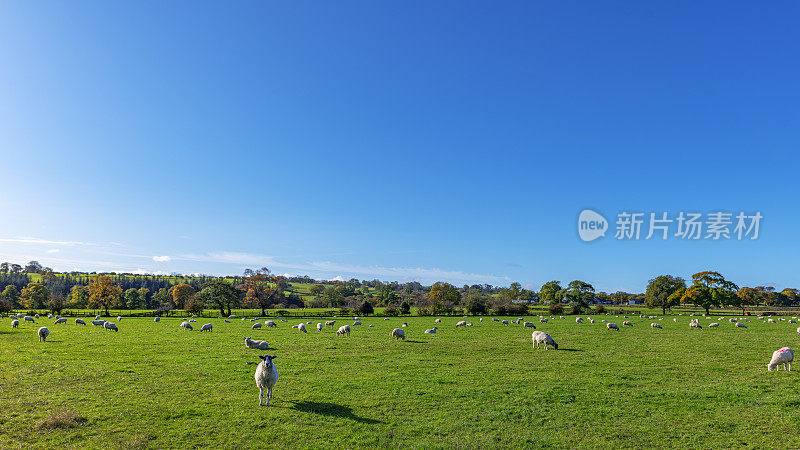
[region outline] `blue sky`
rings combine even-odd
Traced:
[[[544,281],[582,279],[602,290],[643,291],[648,279],[663,273],[687,277],[700,270],[717,270],[741,285],[800,286],[796,253],[799,74],[797,3],[673,2],[667,4],[619,2],[243,2],[235,4],[197,2],[69,3],[19,1],[0,4],[0,209],[0,260],[23,263],[33,258],[56,269],[235,274],[247,267],[267,266],[277,273],[306,274],[315,277],[507,284],[515,280],[537,289]],[[760,212],[764,217],[757,241],[614,240],[612,234],[589,244],[578,239],[576,217],[586,207],[602,213],[613,224],[619,212]]]

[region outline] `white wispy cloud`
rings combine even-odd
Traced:
[[[169,256],[165,255],[163,256],[154,256],[152,257],[153,261],[160,262],[167,262],[171,261],[172,258]]]
[[[48,248],[47,253],[59,253],[60,251],[60,249],[49,249]]]
[[[76,241],[57,241],[31,237],[18,237],[16,238],[0,238],[0,242],[34,244],[53,245],[76,246],[74,245],[91,246],[96,245],[95,243]]]

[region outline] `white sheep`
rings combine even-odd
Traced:
[[[608,322],[610,323],[605,324],[607,325],[607,329],[611,330],[612,329],[618,331],[619,331],[619,328],[617,324]]]
[[[592,318],[589,319],[590,324],[594,324],[595,322],[596,321]]]
[[[317,331],[320,332],[321,332],[323,328],[323,324],[321,323],[317,323],[316,326]]]
[[[623,326],[633,327],[633,324],[629,321],[623,321]]]
[[[267,327],[277,327],[277,325],[274,321],[270,320],[267,321],[263,324]]]
[[[789,319],[789,321],[788,322],[792,324],[797,324],[797,320],[793,319]]]
[[[52,319],[53,318],[53,314],[51,313],[49,314],[48,315],[48,319]]]
[[[90,322],[94,326],[98,326],[102,327],[105,322],[104,320],[94,320]]]
[[[196,315],[192,315],[191,318],[197,318],[199,317],[195,314]]]
[[[307,333],[307,331],[305,325],[306,324],[300,323],[298,327],[299,332],[306,333]]]
[[[200,332],[206,331],[213,332],[213,327],[212,323],[206,323],[208,324],[203,324],[200,330]]]
[[[689,328],[697,328],[702,329],[702,327],[699,322],[693,322],[695,321],[691,322],[690,322],[689,326],[691,327]]]
[[[776,370],[774,369],[780,370],[780,366],[783,365],[784,369],[791,371],[791,362],[793,362],[793,350],[788,347],[784,347],[777,350],[773,353],[770,363],[767,365],[768,371]]]
[[[498,322],[501,320],[497,318],[492,318],[493,321]]]
[[[256,384],[259,389],[259,405],[263,406],[263,397],[264,389],[267,388],[267,405],[268,407],[272,396],[272,390],[278,378],[278,372],[272,360],[277,356],[264,355],[259,357],[263,360],[258,366],[255,373],[255,378]]]
[[[262,324],[260,323],[256,323],[252,325],[251,329],[260,329],[262,326]]]
[[[362,324],[363,323],[359,320],[357,320],[351,325],[353,326],[357,326]]]
[[[747,328],[747,327],[744,323],[738,322],[736,324],[735,322],[735,327],[743,328]]]
[[[78,325],[86,325],[85,321],[81,320],[83,319],[76,318],[75,320],[75,324]]]
[[[39,336],[39,341],[40,341],[44,342],[48,336],[50,332],[49,332],[48,328],[44,327],[40,327],[37,332],[38,338]]]
[[[330,321],[326,321],[325,324],[327,326],[334,326],[336,321],[334,320]]]
[[[558,345],[549,334],[545,333],[541,331],[534,331],[532,334],[532,344],[533,348],[539,348],[539,344],[543,344],[546,351],[548,349],[548,345],[551,345],[556,351],[558,349]]]
[[[719,323],[717,322],[715,322],[708,325],[709,328],[714,327],[719,327]]]
[[[101,320],[101,315],[97,315],[95,318],[95,320]]]
[[[769,318],[767,321],[767,323],[775,323],[775,320],[773,318]]]
[[[158,323],[159,321],[160,323],[160,317],[154,317],[154,322]]]
[[[122,319],[122,317],[120,316],[119,317],[118,315],[117,320],[119,323]]]
[[[35,321],[33,317],[29,316],[25,316],[23,317],[24,321],[28,321],[34,323],[35,323]]]
[[[54,324],[57,324],[62,323],[66,324],[67,320],[66,318],[59,318],[55,320]]]
[[[437,327],[435,327],[431,329],[426,329],[424,332],[424,334],[433,334],[437,333]]]
[[[39,320],[40,316],[39,314],[35,314],[34,316],[37,320],[38,318]]]
[[[729,318],[729,322],[732,323],[738,322],[737,321],[737,319],[735,318]]]
[[[509,326],[509,322],[508,320],[504,320],[503,319],[502,324],[507,326],[508,324]]]
[[[524,322],[523,325],[525,327],[536,328],[534,324],[535,323],[529,322]]]
[[[103,328],[109,331],[113,331],[112,330],[116,332],[118,331],[118,329],[115,323],[106,321],[103,325]]]
[[[798,327],[797,330],[799,337],[800,335],[800,327]]]
[[[660,324],[656,323],[651,323],[651,328],[655,328],[662,329],[662,326]]]
[[[19,320],[15,319],[11,322],[12,329],[13,328],[18,328],[19,326]],[[799,333],[800,333],[800,328],[799,331],[798,329]]]
[[[540,321],[542,323],[546,323],[548,322],[548,318],[541,318]]]
[[[456,327],[466,326],[467,322],[462,320],[463,321],[459,321],[456,323]]]
[[[394,328],[396,329],[393,329],[390,335],[397,340],[400,339],[405,340],[405,331],[399,328]]]
[[[245,344],[247,348],[252,349],[263,350],[267,350],[269,347],[267,342],[262,340],[253,340],[249,337],[245,337]]]
[[[337,331],[337,336],[341,335],[345,335],[346,334],[349,338],[350,332],[350,326],[348,325],[342,325]]]
[[[193,329],[191,324],[185,321],[180,324],[180,327],[184,329],[185,330],[192,331]]]
[[[583,319],[581,317],[577,317],[576,319],[576,323],[580,324],[583,323]]]
[[[481,317],[480,319],[479,317],[479,322],[481,322],[482,324],[483,320],[483,317]]]

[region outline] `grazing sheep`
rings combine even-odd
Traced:
[[[263,350],[267,350],[269,347],[267,342],[262,340],[253,340],[249,337],[245,337],[245,344],[247,348],[252,349]]]
[[[45,342],[50,332],[49,332],[48,328],[44,327],[40,327],[37,332],[38,338],[39,336],[39,341]]]
[[[75,320],[75,324],[78,325],[86,325],[85,321],[81,320],[83,319],[76,318]]]
[[[483,317],[481,317],[480,319],[479,317],[479,322],[481,322],[482,324],[483,320]]]
[[[556,351],[558,349],[558,345],[549,334],[545,333],[541,331],[534,331],[532,334],[532,344],[533,348],[539,348],[539,344],[543,344],[546,351],[548,349],[548,345],[551,345]]]
[[[384,318],[384,322],[385,321],[391,320],[388,318]]]
[[[350,326],[348,325],[342,325],[337,331],[337,336],[346,334],[349,338],[350,332]]]
[[[594,324],[595,322],[595,320],[591,318],[589,320],[590,324]]]
[[[23,317],[24,321],[28,321],[34,323],[35,323],[35,321],[33,317],[29,316],[25,316]]]
[[[717,322],[715,322],[708,325],[709,328],[714,327],[719,327],[719,323]]]
[[[473,325],[474,324],[470,322],[465,325],[468,327],[472,327]],[[408,325],[403,325],[406,326]]]
[[[260,329],[262,326],[262,324],[260,323],[256,323],[252,325],[251,329]]]
[[[662,326],[660,324],[656,323],[651,323],[651,328],[655,328],[662,329]]]
[[[535,325],[531,322],[524,322],[523,325],[525,327],[536,328]]]
[[[405,340],[405,333],[402,329],[398,328],[394,328],[391,333],[391,337],[395,338],[396,340],[399,339]]]
[[[272,396],[272,390],[278,378],[278,372],[272,360],[277,356],[264,355],[259,357],[263,360],[258,366],[255,373],[255,378],[256,384],[259,389],[259,406],[263,406],[263,392],[266,387],[267,391],[267,405],[268,407]]]
[[[336,321],[334,320],[330,321],[326,321],[325,324],[327,326],[334,326]]]
[[[493,321],[499,322],[501,320],[497,318],[492,318]]]
[[[48,319],[52,319],[53,318],[53,314],[51,313],[52,314],[48,314]]]
[[[673,318],[673,321],[676,322],[677,322],[677,318]]]
[[[702,329],[702,327],[699,322],[690,322],[689,326],[691,327],[689,328],[695,328]]]
[[[110,331],[114,330],[112,331],[118,332],[118,329],[115,323],[111,322],[105,322],[103,325],[104,329]]]
[[[433,327],[435,328],[425,330],[424,333],[425,334],[433,334],[437,333],[437,327]]]
[[[623,326],[633,327],[633,324],[629,321],[623,321]]]
[[[154,317],[154,322],[160,322],[160,317]]]
[[[307,333],[307,331],[305,325],[306,324],[300,323],[298,327],[298,331],[303,333]]]
[[[316,326],[317,331],[320,332],[321,332],[323,328],[323,324],[321,323],[317,323]]]
[[[619,327],[614,323],[609,323],[611,322],[607,323],[607,329],[611,330],[612,329],[618,331],[619,331]]]
[[[788,322],[792,324],[797,324],[797,321],[794,319],[790,319]]]
[[[767,366],[769,372],[776,369],[779,371],[782,364],[785,370],[791,371],[791,362],[793,362],[793,350],[788,347],[784,347],[777,350],[773,353],[772,358],[769,364]]]
[[[767,323],[775,323],[775,320],[773,318],[769,318],[767,321]]]
[[[196,315],[192,315],[191,318],[195,318],[199,317],[195,314]]]
[[[191,324],[185,321],[180,324],[181,325],[179,326],[185,330],[192,331],[193,329]]]
[[[194,319],[192,319],[188,320],[189,323],[193,323],[198,322]]]
[[[35,319],[39,319],[40,317],[40,315],[38,314],[36,314],[34,315]]]
[[[508,326],[506,325],[510,325],[509,324],[508,320],[504,320],[503,319],[502,324]]]
[[[747,327],[744,323],[738,322],[735,325],[735,327],[743,328],[747,328]]]
[[[462,320],[463,321],[460,321],[456,323],[456,327],[466,326],[467,322]]]
[[[12,329],[13,328],[18,328],[19,326],[19,320],[15,319],[11,322]],[[800,334],[800,329],[798,331]]]
[[[277,325],[274,321],[270,320],[269,320],[265,322],[264,321],[264,325],[268,327],[277,327]]]
[[[583,323],[583,319],[581,317],[577,317],[576,319],[576,323],[580,324]]]
[[[95,320],[101,320],[101,315],[97,315],[95,318]]]
[[[362,324],[362,322],[358,320],[354,321],[354,322],[352,326],[357,326]]]
[[[235,314],[231,314],[228,318],[229,319],[235,319],[237,316]]]
[[[57,324],[62,323],[66,324],[67,320],[66,318],[59,318],[55,320],[54,324]]]
[[[91,321],[91,323],[93,326],[100,326],[102,327],[105,322],[104,320],[95,320]]]
[[[208,323],[201,326],[200,332],[206,331],[213,332],[213,325],[210,323]]]
[[[120,316],[118,316],[117,319],[118,322],[122,320],[122,317]]]
[[[540,321],[542,323],[546,323],[548,322],[548,318],[541,318]]]
[[[224,322],[227,323],[231,323],[230,320],[225,319]]]
[[[292,325],[292,328],[295,329],[299,328],[299,325]]]

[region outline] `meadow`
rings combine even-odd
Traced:
[[[736,329],[725,318],[719,328],[708,328],[709,319],[701,318],[702,330],[688,328],[688,316],[665,316],[662,330],[650,329],[650,319],[629,316],[635,327],[609,332],[600,318],[622,324],[623,317],[595,314],[596,324],[576,324],[573,316],[542,323],[537,318],[525,318],[556,339],[558,351],[531,348],[531,329],[471,317],[474,327],[454,328],[459,318],[443,317],[437,334],[422,334],[434,325],[433,317],[362,318],[363,325],[354,327],[350,337],[335,337],[336,327],[353,321],[338,317],[336,326],[301,334],[291,327],[298,319],[278,323],[278,329],[251,330],[250,320],[199,319],[192,333],[179,328],[180,319],[123,318],[116,333],[90,326],[56,324],[46,318],[12,329],[8,318],[0,320],[0,448],[145,448],[186,447],[194,448],[325,447],[365,448],[386,447],[438,448],[550,447],[557,448],[594,447],[800,447],[799,374],[765,370],[773,351],[786,345],[799,351],[797,326],[784,322],[767,324],[752,318],[747,329]],[[253,376],[260,351],[244,348],[245,336],[268,341],[280,375],[270,407],[260,407]],[[406,341],[392,341],[389,331],[407,321]],[[42,324],[52,331],[46,343],[37,342],[36,331]],[[213,333],[197,332],[206,321],[214,324]]]

